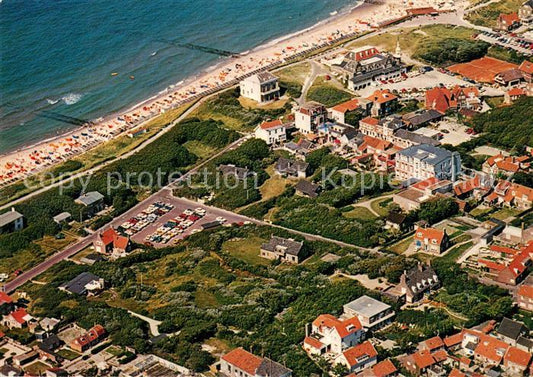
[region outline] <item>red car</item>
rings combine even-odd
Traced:
[[[13,276],[18,276],[24,272],[20,269],[16,269],[18,270],[15,270],[13,274],[15,275]]]

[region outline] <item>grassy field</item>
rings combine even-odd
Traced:
[[[223,251],[228,253],[235,257],[244,261],[251,264],[258,265],[268,265],[272,262],[259,256],[260,252],[260,248],[261,244],[266,242],[266,240],[258,237],[250,237],[245,239],[239,240],[233,240],[225,242],[222,248]]]
[[[278,109],[283,108],[288,101],[290,99],[286,98],[282,98],[276,101],[269,102],[265,104],[260,104],[257,102],[251,99],[240,96],[238,99],[239,102],[243,108],[261,109],[268,110]]]
[[[192,140],[194,141],[189,141],[184,144],[188,151],[194,154],[202,159],[205,159],[210,157],[215,154],[216,150],[218,149],[202,143],[202,142],[194,140]]]
[[[327,107],[333,106],[337,104],[351,99],[352,95],[343,88],[338,82],[334,81],[327,81],[322,77],[318,77],[310,88],[307,94],[307,101],[315,101],[323,104]]]
[[[306,78],[310,73],[311,68],[310,63],[306,62],[302,62],[288,67],[283,68],[279,70],[275,71],[275,75],[279,77],[281,81],[288,82],[293,82],[298,84],[303,85]]]
[[[512,217],[518,215],[521,211],[516,209],[510,208],[503,208],[497,211],[498,212],[493,213],[491,217],[493,217],[499,220],[506,220],[507,218]]]
[[[44,363],[40,361],[36,361],[24,367],[24,371],[29,375],[40,375],[45,373],[47,369],[50,369],[50,365]]]
[[[284,191],[287,185],[292,183],[290,180],[282,177],[274,172],[274,167],[270,165],[266,170],[270,177],[259,189],[261,193],[262,200],[267,200],[273,197],[281,195]]]
[[[522,0],[507,0],[503,1],[499,1],[480,8],[472,11],[465,18],[472,23],[477,25],[489,27],[493,27],[497,26],[497,19],[500,13],[508,13],[517,12],[519,8],[523,2]]]
[[[420,28],[407,28],[392,32],[385,33],[366,39],[360,41],[356,41],[347,46],[350,48],[359,47],[367,45],[377,46],[384,50],[391,52],[395,52],[397,40],[399,42],[401,50],[410,54],[418,53],[424,44],[430,42],[435,42],[449,38],[470,39],[471,35],[474,34],[474,30],[468,28],[446,25],[428,25]]]
[[[464,244],[459,246],[454,247],[450,250],[442,257],[440,257],[441,260],[446,261],[455,261],[467,250],[473,246],[473,242],[468,242]]]
[[[503,96],[499,96],[497,97],[488,97],[485,99],[487,103],[491,108],[495,108],[500,106],[502,105],[504,101],[504,97]]]
[[[388,215],[388,211],[387,207],[391,202],[392,204],[392,198],[380,198],[375,200],[370,203],[372,209],[376,212],[382,216],[386,216]]]
[[[67,360],[73,360],[78,357],[80,356],[80,354],[71,350],[63,348],[58,351],[57,350],[57,354]]]
[[[353,210],[346,212],[342,214],[347,218],[353,218],[363,220],[372,220],[376,218],[376,217],[368,208],[355,206]]]

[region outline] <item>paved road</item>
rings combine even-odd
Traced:
[[[159,329],[158,328],[159,326],[162,322],[145,316],[134,312],[129,310],[128,309],[128,313],[148,323],[150,328],[150,331],[153,336],[157,336],[160,335]]]

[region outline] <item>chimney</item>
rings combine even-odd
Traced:
[[[15,212],[15,208],[13,207],[11,207],[11,211],[14,212]]]

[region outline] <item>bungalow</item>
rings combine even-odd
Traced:
[[[255,129],[255,137],[263,140],[269,145],[274,145],[279,144],[286,141],[287,135],[287,131],[288,125],[283,123],[281,120],[274,120],[261,123]]]
[[[516,346],[516,342],[521,335],[528,334],[528,329],[523,323],[504,317],[496,331],[497,337],[507,343],[511,345]]]
[[[428,351],[432,353],[434,352],[445,348],[445,345],[443,340],[440,336],[436,336],[419,343],[418,349],[421,351]]]
[[[316,132],[317,128],[326,121],[327,115],[327,111],[324,105],[314,102],[310,102],[296,109],[294,116],[295,116],[295,126],[301,133],[307,134]]]
[[[517,100],[528,95],[525,89],[517,87],[513,87],[504,93],[504,102],[507,104],[511,104]]]
[[[93,246],[96,252],[106,254],[111,254],[111,253],[119,255],[124,254],[130,251],[132,246],[130,239],[127,237],[119,235],[117,231],[111,227],[100,233],[99,232],[93,244]]]
[[[238,167],[233,164],[222,164],[217,167],[218,172],[219,171],[225,177],[231,176],[238,180],[244,180],[253,175],[255,173],[247,168],[244,168]]]
[[[3,316],[2,324],[10,329],[17,328],[23,328],[27,326],[29,321],[33,320],[32,316],[28,314],[24,308],[20,308],[8,314]]]
[[[341,364],[347,367],[350,372],[359,372],[365,369],[377,364],[377,352],[374,347],[368,340],[364,342],[346,350],[335,360],[335,364]]]
[[[523,79],[523,75],[521,71],[517,68],[510,68],[512,69],[505,70],[501,72],[494,76],[494,82],[498,84],[503,87],[512,87],[520,84]]]
[[[69,347],[78,352],[82,353],[100,342],[105,336],[106,332],[103,326],[97,324],[84,334],[74,339],[69,343]]]
[[[307,325],[306,330],[306,335],[303,346],[304,350],[311,355],[321,355],[328,354],[339,355],[344,351],[352,347],[360,342],[364,335],[363,328],[358,318],[354,316],[344,319],[337,318],[329,314],[322,314],[315,319],[312,323]]]
[[[297,194],[311,198],[316,198],[318,195],[320,191],[321,187],[318,185],[306,180],[301,180],[295,185],[295,189],[297,193]]]
[[[0,291],[0,307],[2,307],[5,303],[5,305],[9,305],[13,303],[13,299],[6,293],[2,291]]]
[[[429,351],[425,350],[423,351],[419,351],[400,358],[400,361],[404,368],[410,373],[417,376],[426,375],[432,367],[438,364],[438,361]]]
[[[276,362],[268,358],[259,357],[252,354],[241,348],[237,348],[224,355],[220,359],[220,363],[217,367],[218,371],[222,376],[229,377],[291,377],[293,371]]]
[[[367,115],[370,111],[372,105],[370,101],[366,99],[362,98],[355,98],[337,105],[329,109],[330,118],[340,123],[347,124],[346,116],[353,113],[360,113],[363,115]]]
[[[504,356],[503,363],[504,367],[509,374],[514,375],[523,375],[526,371],[530,365],[532,357],[531,353],[520,349],[516,347],[509,347],[507,351]]]
[[[285,177],[298,178],[306,178],[309,166],[309,164],[303,161],[298,160],[294,160],[283,158],[279,158],[274,168],[275,172],[280,175]]]
[[[89,215],[93,215],[98,212],[102,211],[104,208],[104,196],[97,191],[93,191],[84,194],[78,197],[75,201],[76,204],[80,204],[87,208]]]
[[[517,13],[513,12],[508,14],[500,13],[500,14],[497,21],[497,27],[499,30],[508,32],[520,26],[520,19]]]
[[[389,229],[393,229],[399,231],[405,230],[407,226],[407,225],[406,221],[407,217],[406,215],[398,212],[389,212],[386,219],[386,225]]]
[[[63,212],[53,217],[53,221],[57,224],[60,224],[68,222],[71,218],[71,214],[68,212]]]
[[[260,250],[260,256],[267,259],[275,260],[279,260],[283,262],[292,263],[296,264],[300,262],[302,252],[303,242],[297,242],[292,239],[288,239],[276,236],[272,236],[268,243],[262,244]]]
[[[398,105],[398,97],[391,92],[387,89],[382,90],[376,90],[373,94],[366,98],[367,100],[372,102],[371,115],[377,117],[382,117],[392,113],[397,109]]]
[[[434,228],[422,228],[418,227],[415,232],[414,239],[415,250],[439,255],[447,249],[449,245],[449,238],[445,230],[441,230]]]
[[[97,276],[91,273],[87,272],[83,272],[68,282],[60,286],[59,289],[63,290],[70,293],[80,295],[94,295],[98,293],[104,289],[105,285],[104,279]]]
[[[315,144],[308,140],[304,139],[300,139],[297,143],[291,142],[286,143],[283,145],[283,149],[294,155],[305,156],[310,152],[316,148]]]

